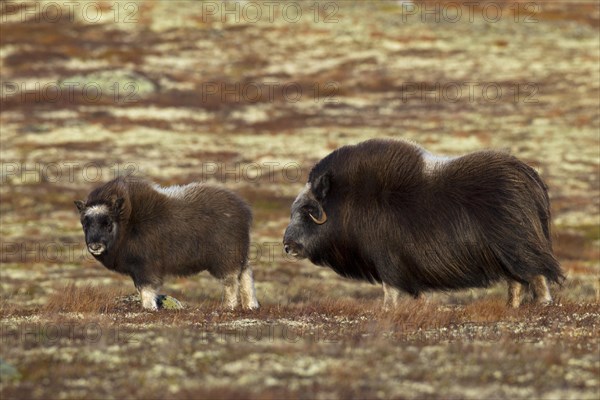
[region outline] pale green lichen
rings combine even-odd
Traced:
[[[167,310],[179,310],[184,309],[184,306],[180,301],[173,297],[168,295],[159,295],[157,299],[157,301],[158,307]]]

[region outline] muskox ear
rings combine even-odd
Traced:
[[[80,200],[75,200],[74,203],[75,204],[77,208],[80,213],[85,209],[85,202]]]
[[[124,202],[124,198],[122,197],[120,197],[114,200],[111,208],[114,215],[118,215],[121,213]]]
[[[317,201],[321,202],[325,198],[329,191],[330,187],[330,177],[328,173],[326,173],[316,178],[313,182],[311,189],[314,194]]]

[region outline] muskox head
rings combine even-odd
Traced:
[[[320,242],[319,237],[324,235],[330,224],[328,224],[328,217],[323,204],[330,188],[330,178],[328,174],[316,178],[313,182],[309,181],[292,204],[290,222],[285,232],[283,242],[285,252],[295,257],[300,259],[309,257],[316,252],[316,247]]]
[[[80,221],[82,225],[85,236],[86,245],[89,252],[96,257],[100,257],[111,249],[115,245],[119,228],[119,217],[124,202],[124,198],[118,198],[106,203],[97,203],[89,206],[85,202],[78,200],[74,202],[80,212]]]

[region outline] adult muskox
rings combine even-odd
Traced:
[[[552,254],[549,200],[546,187],[534,169],[508,154],[491,151],[481,151],[454,158],[435,156],[418,146],[404,141],[373,139],[356,145],[340,147],[317,163],[310,172],[307,185],[292,205],[291,221],[284,234],[284,250],[298,258],[308,258],[315,264],[330,267],[341,276],[383,283],[385,307],[396,304],[400,289],[416,297],[425,291],[485,287],[503,278],[509,282],[509,304],[517,308],[521,301],[521,285],[530,285],[537,303],[552,302],[546,281],[560,282],[564,279],[559,264]]]
[[[140,294],[143,308],[157,310],[157,292],[165,276],[186,276],[205,270],[223,281],[225,289],[225,305],[230,308],[236,308],[240,294],[242,307],[250,309],[259,307],[255,295],[252,272],[248,264],[249,233],[252,217],[250,207],[237,195],[223,188],[195,183],[182,186],[161,187],[143,179],[119,177],[92,191],[85,202],[76,201],[89,252],[108,269],[131,276]]]

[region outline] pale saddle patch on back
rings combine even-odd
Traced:
[[[180,198],[178,199],[184,198],[189,191],[198,185],[197,183],[192,183],[184,185],[176,185],[164,187],[154,184],[153,187],[156,191],[162,194],[172,198]]]
[[[432,174],[435,170],[443,168],[447,164],[453,160],[455,160],[457,157],[438,155],[431,153],[425,149],[421,149],[422,151],[421,155],[424,162],[424,172],[428,175]]]

